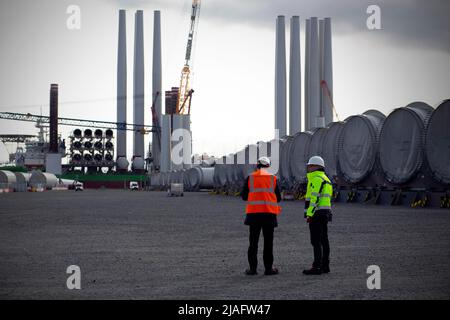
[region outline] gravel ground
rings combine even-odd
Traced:
[[[248,228],[243,223],[244,204],[239,198],[187,192],[183,198],[168,198],[163,192],[133,192],[121,190],[87,190],[83,192],[66,191],[37,193],[0,194],[0,299],[450,299],[450,211],[442,209],[418,209],[350,204],[335,204],[334,209],[334,220],[329,229],[332,253],[330,274],[310,277],[304,276],[301,271],[312,263],[312,248],[309,242],[309,231],[303,217],[302,202],[283,202],[274,244],[275,264],[280,270],[279,276],[262,276],[262,248],[260,248],[260,275],[249,277],[242,274],[247,265]],[[381,290],[369,290],[366,285],[368,265],[378,265],[381,269]],[[68,290],[66,267],[77,264],[81,269],[81,290]]]

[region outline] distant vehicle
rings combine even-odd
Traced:
[[[75,191],[82,191],[84,190],[84,186],[82,182],[75,182],[74,187],[75,187]]]
[[[130,184],[130,190],[134,191],[138,191],[139,190],[139,186],[138,182],[134,181],[131,181]]]
[[[183,184],[181,183],[171,183],[170,188],[168,191],[168,196],[179,196],[183,197],[184,195],[183,190],[184,192]]]

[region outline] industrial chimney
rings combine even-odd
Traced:
[[[119,22],[118,45],[117,75],[117,121],[119,130],[117,130],[117,171],[127,171],[129,163],[127,159],[126,150],[127,152],[127,134],[125,128],[127,120],[127,64],[126,41],[126,10],[119,10]]]
[[[49,149],[50,153],[58,153],[58,84],[51,84],[50,93],[50,147]]]
[[[286,55],[285,32],[285,17],[281,15],[277,17],[276,24],[276,42],[275,65],[275,129],[279,129],[279,136],[281,137],[285,136],[287,132],[286,127]]]
[[[58,137],[58,84],[51,84],[50,93],[50,140],[48,153],[46,153],[45,162],[46,173],[61,174],[62,170],[61,160],[62,156],[59,152]]]
[[[133,88],[134,86],[133,105],[133,121],[135,125],[134,129],[133,152],[132,167],[133,171],[140,171],[144,170],[144,136],[141,130],[143,129],[144,121],[144,41],[143,18],[143,10],[137,10],[135,16],[135,32],[134,55],[134,68],[133,73],[134,79]]]

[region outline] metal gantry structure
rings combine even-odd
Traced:
[[[1,134],[0,137],[0,141],[4,143],[23,143],[32,138],[34,138],[37,136],[35,135],[29,135],[11,134]]]
[[[176,114],[190,114],[190,108],[193,90],[191,90],[190,86],[191,64],[191,59],[192,49],[194,46],[195,37],[199,19],[201,2],[200,0],[192,0],[192,8],[190,22],[190,27],[189,31],[187,44],[185,58],[185,63],[182,70],[179,90],[177,103],[176,110]],[[187,105],[189,108],[186,108]]]
[[[138,130],[135,129],[135,124],[113,122],[94,120],[83,119],[69,118],[58,117],[58,125],[85,127],[97,128],[106,129],[127,130],[132,131],[139,131],[143,133],[157,131],[154,127],[150,125],[142,125],[143,128]],[[46,116],[30,114],[7,112],[0,112],[0,119],[22,121],[31,122],[50,123],[50,117]]]

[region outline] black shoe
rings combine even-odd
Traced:
[[[329,265],[325,265],[324,267],[323,265],[321,269],[322,273],[330,273],[330,270]]]
[[[265,275],[275,275],[279,273],[278,269],[277,268],[273,268],[269,270],[266,270],[264,274]]]
[[[256,270],[246,269],[245,271],[245,275],[257,275],[257,271]]]
[[[308,275],[321,275],[322,273],[321,269],[319,268],[312,267],[311,269],[307,270],[303,270],[303,274]]]

